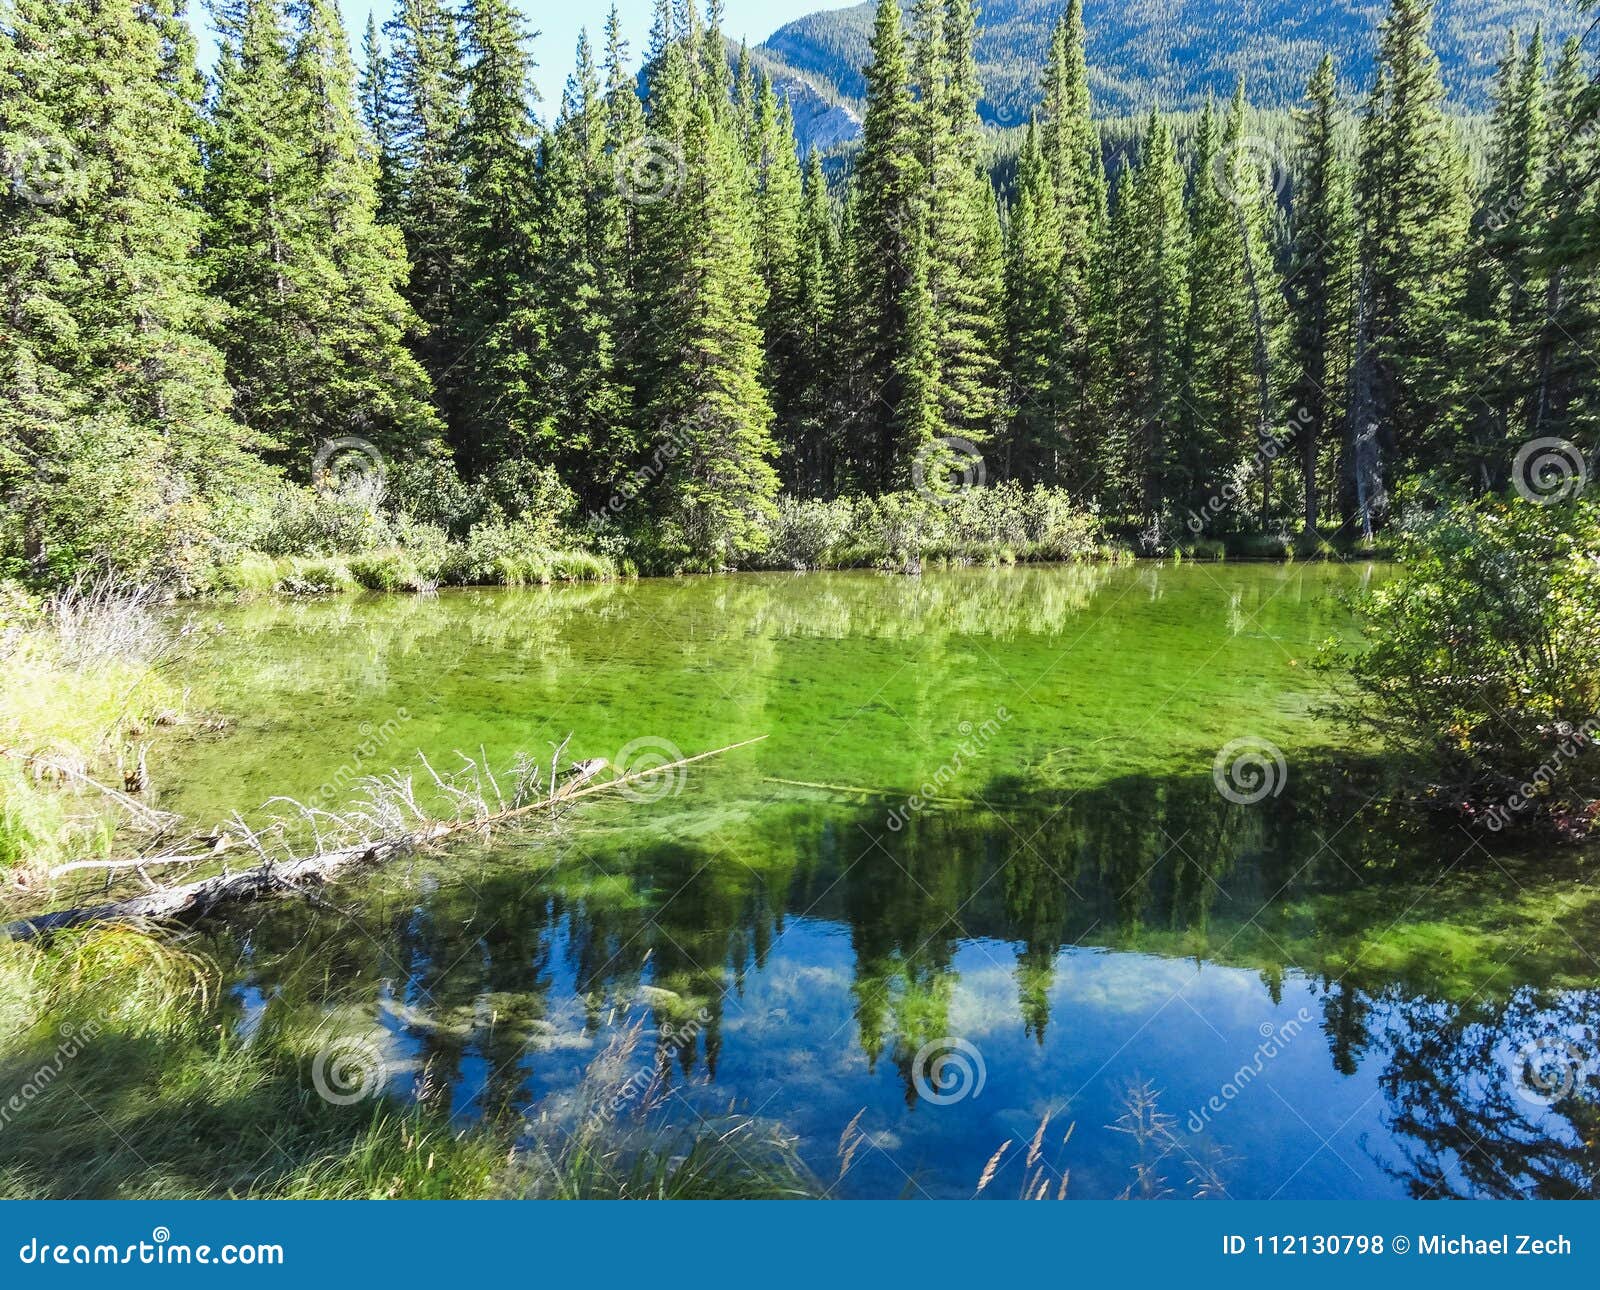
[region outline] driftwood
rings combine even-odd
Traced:
[[[198,921],[222,907],[280,895],[307,894],[339,875],[370,867],[461,834],[477,833],[557,808],[753,744],[767,738],[762,736],[598,783],[589,783],[603,766],[585,762],[573,776],[536,801],[452,820],[420,820],[415,827],[386,836],[318,850],[308,856],[281,861],[267,854],[256,835],[239,823],[244,840],[258,854],[260,862],[247,869],[174,885],[156,886],[142,871],[150,867],[201,863],[216,858],[219,847],[200,853],[159,855],[118,860],[80,861],[58,867],[54,874],[90,869],[136,871],[151,889],[137,896],[51,912],[12,922],[0,929],[0,937],[26,941],[68,928],[100,923],[139,921]]]

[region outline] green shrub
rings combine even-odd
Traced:
[[[1574,832],[1586,831],[1600,793],[1600,757],[1595,745],[1600,719],[1600,505],[1579,499],[1547,506],[1515,498],[1451,506],[1400,535],[1401,573],[1358,601],[1367,648],[1356,654],[1330,649],[1329,661],[1350,669],[1356,689],[1345,708],[1347,717],[1428,766],[1440,794],[1483,814],[1493,829],[1520,819],[1546,819]]]

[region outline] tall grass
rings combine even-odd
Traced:
[[[23,1090],[14,1103],[0,1102],[0,1196],[15,1198],[452,1198],[529,1196],[557,1198],[767,1198],[808,1194],[808,1182],[787,1138],[749,1118],[724,1117],[709,1125],[690,1113],[675,1119],[663,1098],[649,1093],[617,1116],[597,1117],[592,1108],[617,1096],[608,1073],[628,1065],[632,1048],[608,1047],[586,1083],[520,1117],[461,1129],[450,1122],[447,1096],[423,1076],[415,1102],[380,1097],[337,1105],[318,1095],[315,1073],[327,1015],[314,1006],[275,999],[250,1027],[211,962],[134,927],[61,934],[46,944],[0,943],[0,1089]]]
[[[181,646],[184,633],[171,631],[159,621],[152,592],[122,587],[108,577],[88,577],[46,601],[37,601],[15,587],[0,587],[0,877],[26,881],[63,857],[101,854],[109,847],[121,811],[100,784],[117,789],[141,775],[151,730],[175,719],[180,700],[161,672]]]

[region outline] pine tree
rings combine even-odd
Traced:
[[[1194,147],[1194,192],[1190,221],[1189,306],[1187,317],[1182,436],[1171,445],[1172,484],[1191,530],[1197,534],[1208,521],[1206,506],[1245,454],[1244,437],[1254,432],[1255,387],[1251,359],[1251,322],[1244,270],[1244,251],[1234,208],[1238,196],[1227,173],[1232,160],[1217,122],[1213,104],[1208,100],[1200,119]]]
[[[613,169],[608,152],[609,110],[585,32],[578,42],[575,71],[568,80],[556,129],[545,136],[542,166],[540,287],[549,315],[549,344],[542,374],[546,404],[554,410],[541,456],[553,462],[590,510],[604,506],[634,457],[631,397],[619,351],[615,302],[606,294],[619,288],[614,280],[623,234]]]
[[[1427,41],[1431,17],[1428,0],[1396,0],[1380,28],[1378,70],[1363,113],[1357,183],[1361,276],[1358,293],[1355,369],[1351,413],[1353,496],[1364,530],[1384,518],[1389,485],[1397,468],[1449,461],[1455,441],[1454,409],[1449,405],[1454,349],[1458,341],[1469,208],[1465,161],[1446,121],[1438,62]]]
[[[1557,436],[1574,440],[1593,452],[1600,437],[1600,380],[1596,379],[1592,356],[1600,339],[1600,259],[1595,254],[1595,229],[1600,226],[1600,201],[1591,177],[1600,170],[1600,149],[1594,124],[1600,104],[1597,82],[1585,77],[1580,44],[1572,37],[1565,43],[1551,82],[1546,156],[1550,159],[1537,201],[1541,232],[1537,263],[1545,285],[1539,306],[1527,429],[1529,437]]]
[[[1537,258],[1543,235],[1538,200],[1544,179],[1548,126],[1545,109],[1542,35],[1536,26],[1524,59],[1515,31],[1509,33],[1497,77],[1487,184],[1482,196],[1466,293],[1461,354],[1465,370],[1464,423],[1458,466],[1469,481],[1481,488],[1499,488],[1507,480],[1515,446],[1528,422],[1535,384],[1527,379],[1529,360],[1537,347],[1545,288]]]
[[[369,14],[362,45],[363,63],[359,85],[360,109],[377,172],[376,190],[378,199],[377,215],[380,222],[395,223],[398,215],[400,190],[398,168],[394,139],[394,112],[391,63],[379,31],[375,14]]]
[[[1007,452],[1006,475],[1017,478],[1053,481],[1062,473],[1062,451],[1067,447],[1060,364],[1063,312],[1063,245],[1061,215],[1051,169],[1043,151],[1038,124],[1030,121],[1019,158],[1015,199],[1010,212],[1006,268],[1007,364],[1012,430]]]
[[[934,329],[940,428],[978,446],[990,437],[1000,412],[999,346],[1003,305],[1003,255],[995,196],[982,157],[982,140],[977,105],[981,93],[974,54],[975,18],[972,0],[945,0],[942,21],[928,20],[934,43],[925,72],[919,74],[924,137],[928,142],[923,162],[930,186],[927,246]]]
[[[225,31],[204,196],[212,288],[229,309],[226,353],[240,417],[279,447],[294,470],[306,477],[324,443],[356,436],[399,458],[435,451],[440,430],[426,374],[406,347],[417,321],[399,293],[409,270],[399,235],[376,224],[376,172],[358,124],[349,44],[332,0],[308,0],[296,8],[298,30],[288,30],[271,0],[248,0]]]
[[[534,93],[526,24],[510,0],[470,0],[463,13],[466,97],[459,150],[463,181],[461,236],[464,271],[452,322],[465,389],[452,431],[457,458],[469,473],[479,473],[501,461],[538,456],[548,452],[551,410],[543,398],[548,319],[537,285],[538,219],[534,179],[539,138],[533,111]]]
[[[390,40],[387,71],[390,82],[391,110],[388,128],[393,216],[404,235],[411,271],[405,295],[425,327],[414,348],[432,378],[445,421],[454,428],[460,422],[463,397],[459,339],[454,330],[457,292],[463,276],[462,173],[458,149],[462,122],[460,40],[456,17],[440,0],[398,0],[396,12],[384,29]]]
[[[1174,498],[1173,452],[1183,430],[1183,361],[1189,302],[1189,235],[1184,200],[1185,181],[1169,122],[1152,111],[1134,175],[1125,232],[1134,244],[1124,247],[1129,309],[1118,340],[1129,379],[1124,391],[1129,427],[1124,474],[1138,490],[1132,500],[1145,521],[1159,522]]]
[[[1243,449],[1252,455],[1260,478],[1260,505],[1256,522],[1266,530],[1275,520],[1274,464],[1282,446],[1278,437],[1278,405],[1283,379],[1282,369],[1290,338],[1290,322],[1284,287],[1272,241],[1272,230],[1277,214],[1276,174],[1260,147],[1244,135],[1247,107],[1243,78],[1237,84],[1222,139],[1223,155],[1229,159],[1229,182],[1233,221],[1236,232],[1237,260],[1249,378],[1239,386],[1235,404],[1243,432]]]
[[[842,345],[837,308],[843,287],[838,279],[841,251],[819,153],[814,148],[809,156],[804,180],[795,273],[795,346],[793,358],[797,383],[785,412],[783,474],[787,490],[802,495],[832,494],[840,485],[839,463],[843,446],[838,434],[839,391],[835,368]]]
[[[1307,85],[1306,107],[1296,112],[1299,183],[1294,194],[1291,268],[1287,276],[1294,310],[1293,364],[1296,374],[1290,393],[1299,451],[1305,532],[1317,533],[1324,482],[1322,464],[1330,436],[1336,430],[1348,393],[1354,277],[1354,238],[1351,177],[1341,141],[1341,111],[1332,59],[1325,54]]]
[[[897,472],[909,479],[909,461],[931,436],[925,408],[910,400],[905,381],[922,357],[906,358],[924,342],[912,340],[912,320],[924,320],[930,307],[925,259],[924,173],[918,148],[917,111],[911,96],[905,41],[897,0],[879,0],[868,68],[862,145],[856,160],[856,198],[851,212],[850,311],[854,320],[852,405],[856,418],[850,451],[856,477],[864,487],[884,492],[892,486]]]
[[[222,502],[259,473],[246,451],[255,441],[231,420],[221,355],[207,339],[218,318],[204,294],[197,252],[201,225],[191,198],[199,182],[198,113],[201,90],[192,39],[177,0],[154,0],[137,8],[98,0],[15,0],[0,31],[0,133],[11,184],[0,196],[0,462],[0,488],[19,527],[25,574],[61,579],[88,561],[102,561],[136,576],[185,577],[200,560]]]
[[[1097,480],[1097,445],[1107,431],[1105,378],[1111,359],[1103,313],[1108,294],[1117,287],[1103,276],[1107,261],[1107,190],[1101,139],[1092,117],[1081,0],[1072,0],[1052,35],[1045,72],[1041,147],[1058,201],[1062,248],[1058,349],[1051,361],[1063,439],[1059,480],[1075,493],[1086,494]]]
[[[650,471],[661,476],[651,493],[659,541],[667,559],[700,567],[721,567],[758,548],[778,480],[772,467],[771,406],[761,380],[763,357],[759,319],[764,303],[753,235],[749,177],[728,115],[695,89],[691,71],[700,42],[683,41],[667,47],[651,95],[651,129],[657,137],[692,159],[682,189],[646,206],[643,230],[650,261],[642,273],[651,323],[645,388],[650,392],[645,421],[651,437]]]
[[[777,438],[788,456],[801,452],[799,419],[804,415],[802,392],[808,377],[802,365],[805,320],[801,317],[800,266],[803,183],[792,123],[786,102],[781,108],[769,78],[761,76],[749,130],[753,141],[754,224],[756,257],[766,302],[761,320],[766,358],[766,381],[777,417]],[[736,133],[743,126],[736,115],[733,122]]]

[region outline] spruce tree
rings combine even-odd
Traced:
[[[925,247],[924,175],[898,0],[879,0],[866,76],[866,107],[861,148],[855,162],[856,194],[851,212],[850,309],[854,321],[852,402],[855,415],[850,452],[857,481],[869,490],[888,491],[899,474],[909,479],[909,460],[938,429],[929,423],[922,392],[914,403],[905,382],[923,360],[924,333],[913,338],[913,319],[925,334],[929,309]]]
[[[191,198],[199,183],[198,114],[201,91],[192,38],[177,0],[155,0],[137,7],[106,0],[15,0],[0,33],[0,137],[10,182],[0,201],[0,456],[0,490],[7,494],[25,566],[10,571],[59,581],[93,560],[137,576],[186,578],[202,560],[224,503],[261,473],[247,450],[257,442],[231,419],[221,355],[208,339],[219,317],[204,295],[198,248],[201,224]]]
[[[320,449],[329,441],[354,435],[399,458],[436,451],[440,431],[426,374],[406,346],[418,323],[399,293],[409,271],[401,238],[376,222],[376,171],[358,122],[349,45],[333,0],[308,0],[296,8],[297,30],[287,28],[272,0],[248,0],[225,27],[204,192],[207,250],[213,291],[229,310],[226,329],[228,370],[241,420],[274,442],[293,471],[308,478]]]
[[[1060,209],[1050,166],[1042,149],[1038,123],[1030,121],[1019,157],[1015,199],[1009,217],[1006,275],[1006,317],[1008,394],[1013,427],[1007,448],[1006,475],[1025,479],[1053,481],[1062,473],[1062,454],[1067,447],[1060,364],[1063,312],[1063,244]]]
[[[526,23],[510,0],[470,0],[463,13],[466,95],[459,150],[463,182],[461,243],[464,265],[452,323],[464,388],[452,433],[457,457],[469,473],[480,473],[502,461],[536,456],[546,451],[551,430],[543,373],[549,322],[537,281],[539,222],[534,181],[539,138],[533,107],[535,97]]]
[[[1126,232],[1133,244],[1125,248],[1129,313],[1119,340],[1129,376],[1125,394],[1130,431],[1128,473],[1135,482],[1137,512],[1146,523],[1160,524],[1172,502],[1176,489],[1173,455],[1183,430],[1183,361],[1189,304],[1190,241],[1184,200],[1185,180],[1169,121],[1152,111],[1133,178]]]
[[[1342,117],[1332,58],[1325,54],[1307,85],[1306,106],[1296,111],[1298,184],[1294,192],[1291,264],[1287,278],[1293,309],[1292,365],[1296,374],[1289,395],[1300,463],[1304,529],[1315,534],[1321,521],[1320,502],[1327,485],[1321,468],[1330,438],[1334,445],[1348,390],[1354,279],[1354,234],[1350,169],[1341,141]]]
[[[772,408],[762,381],[763,353],[759,320],[765,301],[756,262],[749,179],[729,115],[696,90],[691,72],[700,42],[682,41],[667,47],[651,97],[651,130],[692,160],[681,188],[646,206],[643,226],[650,262],[642,272],[651,325],[645,389],[650,393],[645,415],[657,539],[667,560],[695,567],[724,567],[759,547],[778,480],[769,460],[776,452],[771,436]]]
[[[1438,61],[1427,41],[1432,14],[1427,0],[1395,0],[1380,30],[1377,74],[1363,112],[1357,186],[1361,273],[1358,295],[1355,369],[1351,413],[1353,490],[1364,531],[1383,519],[1395,469],[1450,460],[1459,410],[1450,406],[1453,354],[1459,339],[1469,207],[1465,161],[1446,120]]]
[[[549,344],[541,375],[547,404],[553,411],[541,457],[554,463],[588,509],[604,507],[634,455],[631,399],[618,343],[616,301],[606,294],[619,289],[614,279],[622,235],[614,174],[608,150],[609,109],[585,32],[578,42],[575,69],[567,83],[556,128],[545,136],[541,173],[540,289],[549,315]]]
[[[460,425],[464,374],[460,366],[460,340],[455,331],[457,296],[465,268],[462,241],[462,171],[459,153],[462,126],[460,36],[456,15],[440,0],[398,0],[396,11],[384,29],[389,38],[388,71],[392,103],[388,129],[393,216],[404,235],[411,271],[405,294],[425,327],[414,347],[432,379],[444,418],[453,428]]]
[[[1497,76],[1487,184],[1482,194],[1467,286],[1461,344],[1463,425],[1457,465],[1471,487],[1499,488],[1507,479],[1516,447],[1528,422],[1535,383],[1527,379],[1529,363],[1537,348],[1544,293],[1543,268],[1537,261],[1544,237],[1539,199],[1544,179],[1548,130],[1545,107],[1542,35],[1536,26],[1524,58],[1515,31],[1509,33]]]
[[[836,368],[842,342],[839,332],[838,304],[843,288],[839,280],[840,245],[819,153],[814,148],[809,156],[804,180],[795,271],[795,306],[794,391],[785,411],[783,477],[789,491],[802,495],[830,495],[840,485],[839,460],[843,445],[839,433],[840,392]]]
[[[1600,338],[1600,257],[1595,256],[1595,229],[1600,226],[1600,202],[1592,178],[1600,169],[1600,142],[1593,124],[1600,109],[1600,83],[1585,76],[1581,48],[1575,37],[1566,41],[1551,81],[1546,152],[1549,162],[1537,201],[1540,233],[1537,263],[1544,285],[1539,305],[1527,429],[1528,437],[1564,436],[1593,452],[1600,437],[1600,388],[1592,358]]]
[[[1041,146],[1058,203],[1062,248],[1059,294],[1058,348],[1051,361],[1055,402],[1058,408],[1063,439],[1059,480],[1075,493],[1086,493],[1097,481],[1096,460],[1099,442],[1107,432],[1105,383],[1111,358],[1103,313],[1109,293],[1118,289],[1107,277],[1107,189],[1100,134],[1092,119],[1081,0],[1072,0],[1052,34],[1045,71]]]

